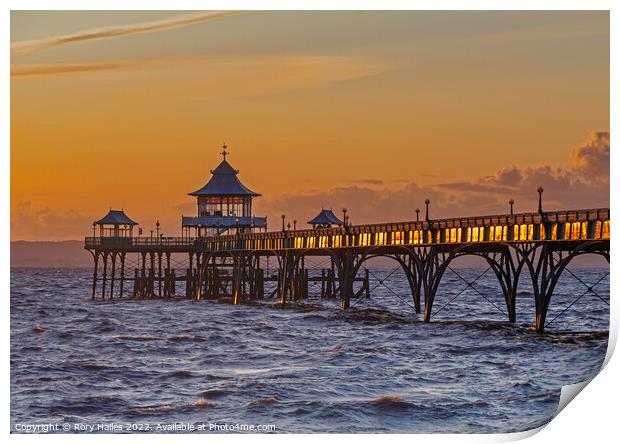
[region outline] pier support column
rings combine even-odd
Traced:
[[[101,300],[105,300],[106,289],[107,275],[107,261],[108,253],[104,251],[103,256],[103,268],[102,285]]]
[[[286,295],[290,288],[290,284],[292,272],[292,268],[294,264],[293,255],[289,250],[285,250],[281,255],[280,261],[278,289],[279,293],[279,301],[281,305],[286,305]]]
[[[121,268],[120,284],[119,297],[122,299],[124,291],[125,268],[125,258],[126,254],[127,253],[123,252],[120,254]]]
[[[525,262],[516,255],[514,259],[509,246],[504,243],[502,252],[496,253],[491,253],[484,256],[491,268],[494,272],[502,289],[505,300],[509,322],[516,323],[516,297],[519,278]]]
[[[353,254],[351,251],[345,251],[340,258],[340,266],[337,268],[339,272],[338,280],[339,284],[340,300],[342,310],[350,308],[350,300],[353,293],[353,281],[355,277],[353,274],[355,269]],[[335,264],[333,264],[331,269],[333,269]]]
[[[92,291],[91,300],[95,300],[97,282],[98,268],[99,257],[100,253],[96,250],[93,256],[94,260],[93,278],[92,285]]]
[[[162,298],[162,252],[158,252],[157,254],[158,258],[158,274],[157,278],[158,282],[158,297]]]
[[[113,252],[111,256],[111,264],[112,268],[111,272],[110,293],[110,300],[112,300],[114,296],[115,277],[116,263],[117,252]]]
[[[445,253],[439,253],[435,247],[424,247],[419,251],[419,256],[415,257],[417,268],[417,272],[420,276],[420,281],[422,284],[421,289],[424,295],[424,322],[430,322],[434,299],[442,277],[447,267]]]
[[[243,276],[245,269],[245,258],[242,253],[238,253],[232,256],[233,263],[232,278],[232,287],[231,291],[233,304],[238,304],[240,300],[240,293],[242,286],[242,282]]]

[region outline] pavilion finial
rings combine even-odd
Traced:
[[[219,153],[223,156],[223,160],[226,160],[226,156],[230,153],[227,150],[227,146],[225,142],[222,146],[223,149],[221,153]]]

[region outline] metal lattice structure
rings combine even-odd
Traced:
[[[92,253],[94,260],[92,299],[97,295],[97,283],[101,281],[101,298],[113,298],[115,287],[120,286],[117,297],[123,297],[125,280],[134,282],[133,297],[176,297],[177,282],[185,283],[185,297],[197,300],[226,297],[234,303],[265,297],[265,282],[275,282],[274,296],[282,304],[305,298],[312,283],[321,284],[321,295],[339,297],[341,307],[346,310],[360,293],[370,293],[368,271],[364,266],[367,260],[377,257],[388,257],[397,261],[408,282],[414,309],[427,323],[431,320],[434,302],[443,276],[455,259],[465,256],[477,256],[484,259],[497,278],[504,297],[508,320],[515,323],[517,286],[522,275],[531,277],[536,310],[534,323],[538,332],[544,331],[547,312],[558,280],[568,265],[575,257],[585,254],[601,255],[609,262],[610,234],[609,208],[584,210],[529,213],[431,220],[419,221],[309,229],[194,238],[89,237],[85,238],[85,248]],[[173,255],[185,254],[188,259],[184,274],[177,275],[170,262]],[[125,259],[128,254],[137,254],[138,258],[133,278],[125,276]],[[318,270],[306,267],[306,259],[326,259],[329,268]],[[275,267],[274,274],[266,273],[264,264],[270,257]],[[362,290],[354,291],[354,282],[362,282]],[[116,276],[116,263],[120,264],[120,277]],[[366,277],[357,277],[363,266]],[[470,289],[474,284],[462,278]],[[112,271],[108,277],[108,263]]]

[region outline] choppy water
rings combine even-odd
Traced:
[[[406,282],[397,272],[386,279],[387,288],[377,282],[390,272],[373,269],[372,298],[354,301],[352,309],[341,312],[336,301],[307,300],[303,305],[285,308],[205,302],[152,300],[148,301],[94,302],[89,300],[90,271],[79,269],[12,269],[11,274],[11,423],[14,433],[28,424],[68,424],[72,431],[78,425],[116,424],[154,431],[157,425],[187,424],[274,425],[276,432],[300,433],[305,432],[506,432],[530,429],[548,422],[556,409],[562,385],[582,381],[598,371],[606,354],[609,306],[589,293],[549,326],[549,330],[586,332],[536,335],[528,325],[533,321],[533,299],[524,281],[517,304],[518,325],[510,325],[496,308],[474,291],[467,289],[426,324],[412,310]],[[569,274],[562,279],[548,315],[549,320],[587,289]],[[464,288],[462,279],[447,273],[435,303],[435,312]],[[477,290],[500,308],[505,310],[495,279],[488,273],[479,280]],[[572,270],[584,282],[594,283],[609,270]],[[607,276],[594,289],[609,302],[609,280]],[[469,280],[481,270],[456,270]]]

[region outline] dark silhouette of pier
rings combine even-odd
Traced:
[[[313,282],[321,283],[321,297],[338,297],[343,309],[349,308],[352,299],[368,293],[368,275],[358,276],[362,265],[372,257],[385,257],[395,260],[404,272],[409,284],[411,300],[417,313],[423,313],[425,323],[431,320],[434,301],[443,275],[455,259],[469,255],[483,258],[495,274],[503,292],[509,321],[515,322],[517,286],[522,273],[531,277],[536,309],[535,327],[538,332],[544,332],[546,314],[560,275],[575,257],[586,254],[600,255],[609,262],[610,233],[609,209],[538,212],[448,219],[429,219],[427,202],[427,217],[423,220],[364,225],[342,225],[335,227],[298,230],[285,229],[269,232],[253,232],[197,237],[170,237],[100,236],[85,238],[85,248],[92,253],[94,260],[92,298],[167,298],[176,297],[177,282],[185,284],[183,297],[197,300],[227,297],[235,304],[265,297],[265,281],[274,281],[277,285],[271,296],[276,296],[281,305],[308,297],[308,283]],[[188,267],[178,276],[170,261],[173,254],[186,255]],[[326,259],[329,266],[312,272],[305,262],[312,257]],[[130,276],[126,275],[126,257],[137,254],[138,265]],[[273,273],[266,273],[264,262],[270,258],[274,262]],[[125,284],[128,280],[134,284],[131,294],[127,296]],[[362,290],[354,291],[354,282],[362,282]]]

